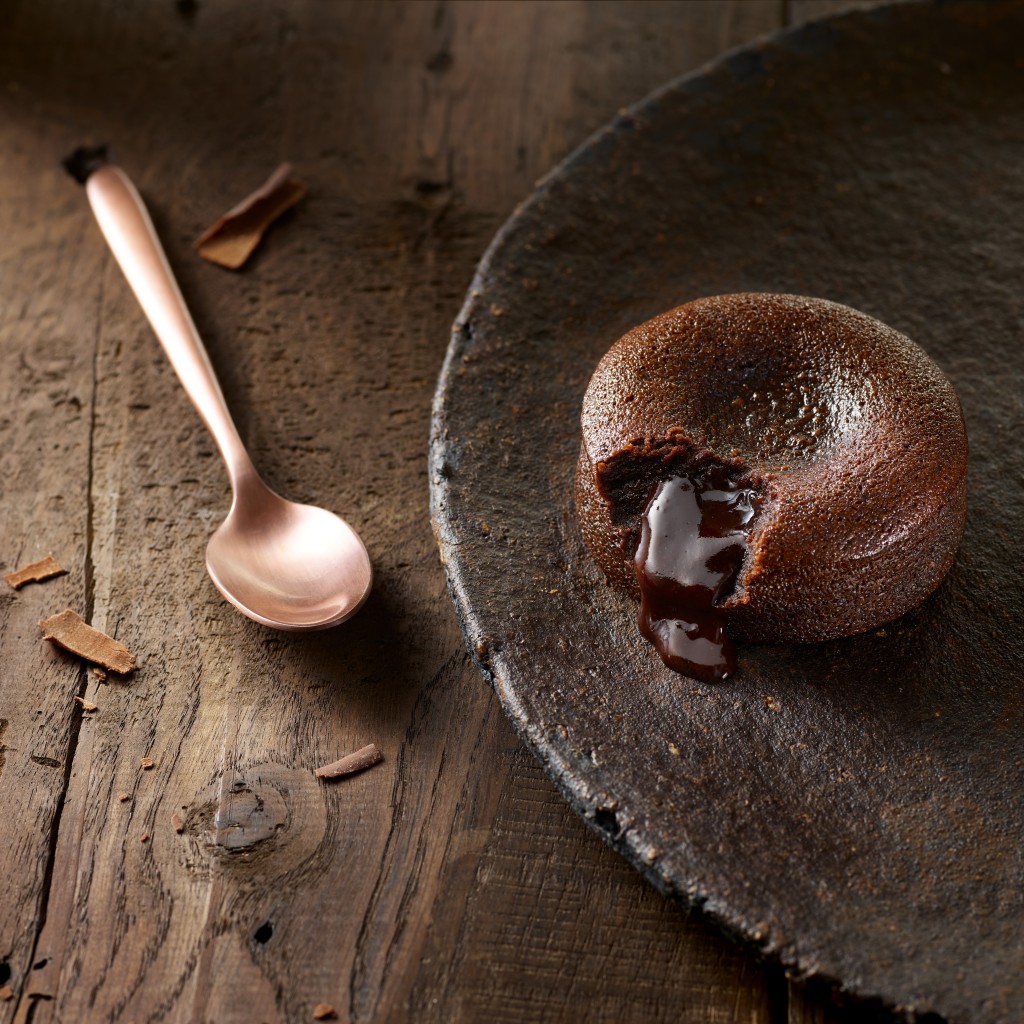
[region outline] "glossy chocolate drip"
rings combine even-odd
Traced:
[[[680,673],[707,681],[722,681],[733,673],[736,665],[735,651],[726,631],[726,616],[718,604],[731,593],[742,562],[747,534],[757,507],[754,490],[737,486],[722,468],[713,468],[697,476],[675,476],[660,483],[653,492],[642,521],[641,539],[634,565],[641,592],[639,624],[642,634],[655,646],[667,666]]]

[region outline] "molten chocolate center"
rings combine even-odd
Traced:
[[[641,540],[635,558],[635,569],[641,592],[639,630],[655,646],[667,666],[680,673],[706,681],[722,681],[733,673],[736,666],[735,650],[726,631],[726,615],[717,605],[730,594],[741,566],[749,525],[757,510],[754,490],[737,486],[722,468],[713,468],[697,476],[675,476],[660,483],[653,492],[642,521]]]

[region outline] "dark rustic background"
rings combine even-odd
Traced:
[[[825,992],[804,990],[653,890],[573,816],[518,740],[465,655],[428,522],[426,448],[431,397],[454,315],[487,242],[537,178],[622,108],[662,83],[755,36],[850,5],[810,0],[729,0],[681,3],[343,3],[189,0],[7,0],[0,7],[0,571],[53,551],[69,575],[0,596],[0,1021],[304,1021],[324,1001],[346,1021],[678,1021],[819,1024],[875,1020],[872,1009],[833,1009]],[[354,621],[320,636],[277,635],[241,617],[219,597],[202,568],[205,541],[228,508],[227,476],[105,248],[82,195],[56,161],[79,142],[107,141],[146,196],[247,444],[269,483],[292,497],[337,509],[363,533],[379,576],[368,606]],[[275,229],[244,273],[231,274],[196,258],[190,240],[285,158],[309,186],[310,197]],[[68,605],[140,655],[136,676],[102,682],[38,638],[37,620]],[[385,752],[385,764],[338,785],[318,784],[309,769],[372,740]],[[100,706],[85,715],[76,694]]]

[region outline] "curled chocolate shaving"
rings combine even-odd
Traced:
[[[320,767],[315,770],[315,777],[320,778],[336,778],[356,773],[383,761],[383,756],[377,747],[371,743],[357,751],[329,764]]]
[[[52,642],[90,662],[98,664],[111,671],[121,674],[132,673],[136,667],[136,657],[129,652],[127,648],[116,640],[86,624],[78,614],[68,609],[39,622],[44,639]]]
[[[6,574],[3,578],[15,591],[30,582],[41,582],[67,573],[53,558],[52,555],[47,555],[42,559],[24,566],[16,571]]]
[[[288,164],[282,164],[262,186],[221,217],[195,241],[194,246],[203,258],[229,269],[239,269],[248,259],[272,223],[291,207],[300,201],[306,193],[305,187],[290,177],[293,168]]]

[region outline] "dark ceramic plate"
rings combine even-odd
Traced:
[[[1024,1021],[1024,558],[1024,61],[1024,5],[967,3],[895,7],[854,14],[788,32],[670,85],[598,134],[549,177],[503,229],[483,261],[454,333],[437,396],[432,439],[433,518],[452,590],[470,647],[514,723],[579,812],[657,886],[702,906],[725,925],[804,974],[823,974],[853,993],[908,1011],[936,1011],[954,1021]],[[743,648],[735,682],[702,685],[668,672],[637,633],[633,602],[607,587],[581,547],[571,503],[581,397],[598,358],[627,327],[694,297],[743,289],[817,295],[859,307],[917,339],[953,379],[964,405],[971,447],[969,523],[958,561],[941,590],[920,609],[877,633],[823,645]]]

